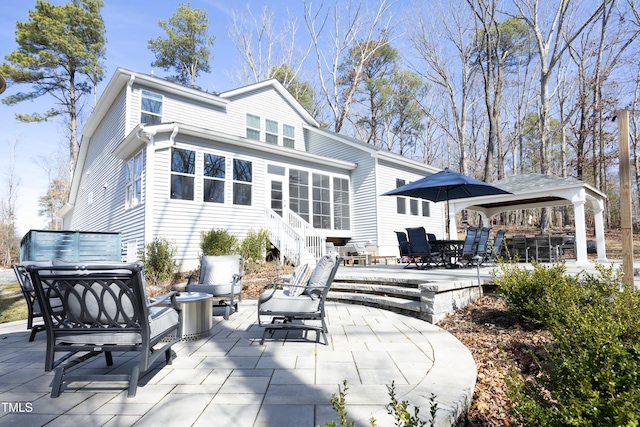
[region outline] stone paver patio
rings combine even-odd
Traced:
[[[134,425],[203,426],[211,425],[301,427],[322,425],[331,420],[339,421],[329,401],[344,380],[348,380],[347,405],[348,416],[359,426],[370,425],[368,419],[373,416],[380,426],[395,424],[384,407],[389,401],[387,386],[395,382],[397,397],[421,408],[421,416],[428,418],[432,393],[438,405],[436,425],[451,426],[471,401],[477,368],[468,350],[450,334],[424,321],[371,307],[327,302],[330,345],[316,344],[313,332],[305,342],[299,336],[288,339],[267,340],[263,346],[258,344],[263,331],[256,323],[256,301],[245,301],[227,322],[216,316],[209,338],[173,346],[177,355],[170,366],[159,365],[142,379],[135,398],[126,398],[125,383],[94,382],[66,384],[59,398],[49,398],[52,373],[44,373],[45,332],[38,333],[35,342],[29,343],[26,321],[0,325],[0,381],[0,425],[61,426],[77,425],[124,426]],[[114,369],[121,369],[131,358],[131,354],[114,355]],[[83,369],[106,370],[103,357],[98,357]]]

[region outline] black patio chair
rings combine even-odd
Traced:
[[[551,236],[547,234],[543,234],[534,236],[535,249],[535,253],[536,261],[542,261],[553,262],[557,261],[558,257],[557,252],[557,247],[553,246],[551,242]]]
[[[470,262],[471,264],[476,265],[476,264],[481,265],[486,259],[488,255],[489,245],[489,240],[491,228],[489,227],[482,227],[478,234],[476,247],[475,254],[472,258]]]
[[[316,331],[316,342],[320,342],[320,334],[323,338],[323,344],[328,345],[327,335],[328,330],[325,318],[325,301],[331,285],[342,260],[338,254],[334,253],[323,256],[312,271],[306,283],[290,283],[281,289],[277,287],[264,291],[258,298],[258,324],[265,328],[260,342],[261,346],[268,335],[273,336],[274,332],[279,330],[292,331],[303,331],[305,339],[308,331]],[[267,322],[262,320],[263,316],[271,317],[271,321]],[[299,288],[304,289],[300,293]]]
[[[504,237],[506,233],[506,229],[500,229],[496,234],[492,243],[490,246],[486,260],[488,262],[494,263],[496,260],[502,256]]]
[[[408,258],[409,262],[402,268],[406,269],[411,267],[411,256],[409,244],[406,233],[403,231],[395,231],[397,237],[400,257],[401,261],[404,258]]]
[[[51,398],[59,397],[64,382],[81,381],[128,381],[128,397],[135,397],[139,377],[149,370],[156,359],[164,353],[167,365],[172,363],[171,346],[181,339],[182,317],[173,292],[156,298],[151,303],[146,295],[142,264],[121,264],[89,265],[68,263],[58,266],[39,267],[31,264],[26,267],[31,277],[42,312],[47,336],[45,371],[55,370],[52,386]],[[113,352],[130,352],[139,352],[139,363],[134,363],[129,373],[91,372],[82,363],[94,357],[104,353],[107,366],[113,365]],[[78,365],[86,369],[70,370]],[[66,353],[56,360],[56,353]],[[51,304],[60,300],[60,305]]]
[[[461,253],[458,256],[458,262],[466,266],[472,262],[473,258],[476,254],[478,238],[479,236],[478,227],[474,226],[469,226],[466,231],[465,238]]]
[[[414,227],[410,228],[407,228],[407,235],[409,242],[409,247],[411,260],[421,269],[428,268],[440,264],[442,261],[442,254],[439,252],[433,251],[428,241],[425,228],[423,227]],[[422,265],[417,265],[419,260]]]
[[[34,341],[36,334],[41,331],[45,330],[44,323],[34,325],[34,320],[38,318],[42,318],[42,314],[31,279],[24,265],[12,265],[12,268],[19,284],[27,305],[28,314],[27,325],[27,329],[31,330],[29,340],[30,342]],[[42,263],[40,261],[39,265],[53,265],[50,262]]]
[[[512,258],[520,258],[523,254],[525,258],[525,262],[529,263],[529,257],[530,247],[528,242],[526,236],[522,235],[514,235],[512,238]]]

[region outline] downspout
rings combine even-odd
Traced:
[[[144,180],[143,178],[144,187],[142,193],[144,213],[144,234],[143,239],[144,245],[142,249],[145,252],[147,244],[153,242],[153,199],[150,195],[154,193],[153,183],[155,182],[155,152],[154,148],[155,144],[155,131],[148,131],[144,127],[137,132],[137,136],[141,141],[146,141],[145,156]]]

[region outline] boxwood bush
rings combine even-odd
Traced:
[[[598,266],[598,275],[583,274],[575,276],[560,275],[563,270],[561,264],[546,268],[535,264],[532,272],[513,266],[501,266],[502,274],[496,276],[496,283],[512,309],[525,318],[536,321],[551,332],[553,339],[544,356],[539,360],[541,374],[535,378],[521,379],[513,373],[509,378],[509,394],[513,402],[512,413],[520,424],[534,426],[639,426],[640,420],[640,294],[624,284],[619,270]]]

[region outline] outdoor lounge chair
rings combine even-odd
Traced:
[[[491,228],[489,227],[482,227],[478,234],[475,255],[471,260],[471,264],[477,265],[481,265],[485,261],[488,256],[489,252],[489,240]]]
[[[417,266],[417,260],[420,260],[421,264],[419,268],[424,269],[436,265],[442,261],[442,256],[440,252],[432,251],[427,238],[426,232],[424,227],[415,227],[411,228],[406,228],[409,242],[409,247],[411,259]]]
[[[59,266],[40,266],[30,265],[26,267],[32,278],[38,301],[41,307],[47,335],[45,371],[55,370],[52,386],[51,398],[59,397],[63,382],[80,381],[128,381],[128,397],[135,397],[139,377],[149,370],[154,361],[164,353],[166,363],[171,364],[171,346],[180,340],[182,317],[173,292],[157,298],[150,304],[146,294],[142,264],[123,264],[85,265],[69,263]],[[91,373],[85,365],[76,370],[70,369],[104,352],[107,366],[113,365],[113,352],[130,352],[139,352],[139,363],[134,363],[129,373]],[[63,356],[56,360],[58,352],[65,352]],[[51,304],[59,300],[61,305]]]
[[[225,255],[223,256],[203,256],[201,260],[201,264],[198,282],[192,284],[192,276],[189,276],[188,281],[185,288],[185,292],[199,292],[211,294],[214,298],[213,313],[215,315],[222,311],[225,320],[228,320],[230,315],[238,310],[238,301],[242,302],[242,282],[244,266],[244,258],[239,255]]]
[[[308,278],[307,284],[303,275],[297,276],[302,278],[297,282],[290,282],[286,288],[277,288],[266,290],[258,298],[258,324],[265,327],[260,344],[263,344],[267,335],[273,335],[275,331],[282,330],[291,331],[296,330],[304,332],[304,338],[306,338],[306,333],[311,330],[316,332],[316,342],[320,342],[320,334],[323,338],[323,344],[328,345],[327,334],[328,330],[325,319],[325,301],[336,272],[342,261],[338,254],[327,254],[320,259]],[[269,322],[264,322],[261,316],[267,316],[271,318]]]

